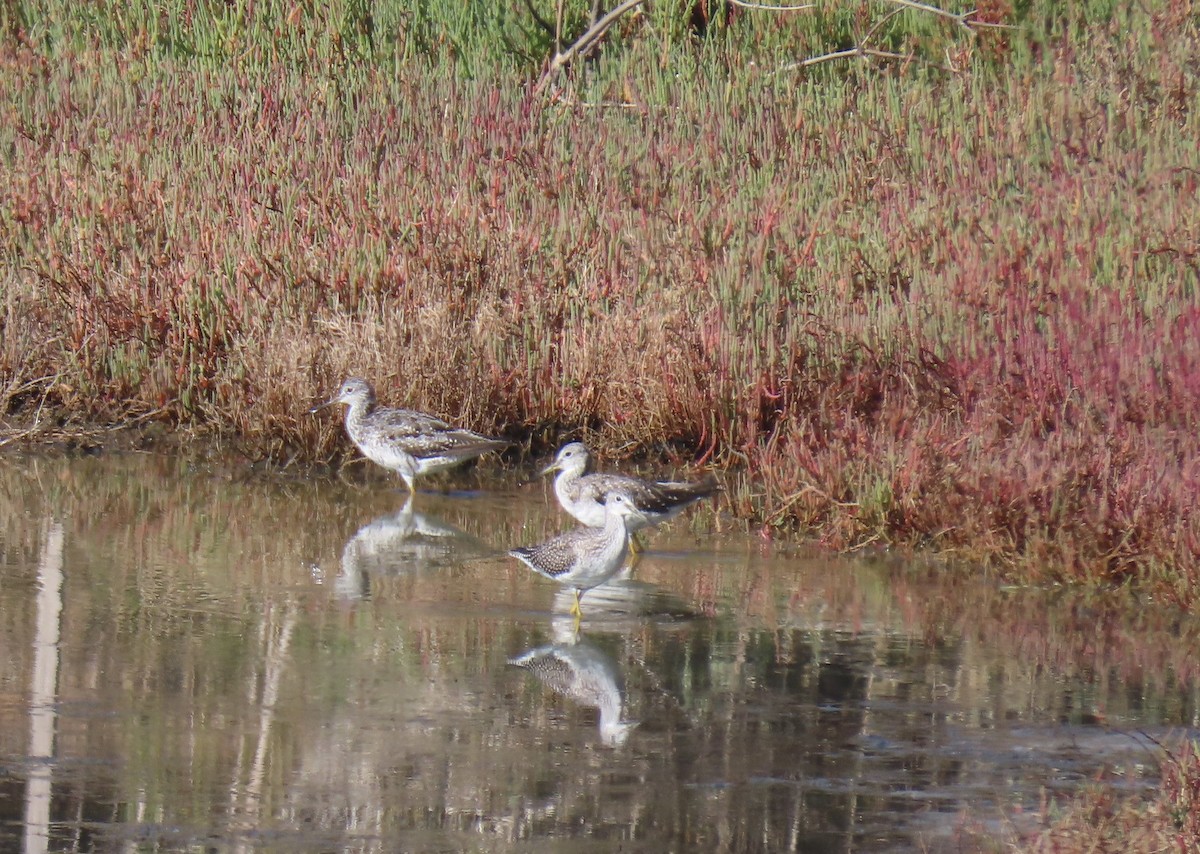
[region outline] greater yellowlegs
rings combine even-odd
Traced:
[[[624,493],[610,496],[605,506],[605,521],[603,527],[582,527],[566,532],[540,544],[512,549],[508,555],[518,558],[540,574],[572,588],[575,594],[571,614],[581,617],[580,599],[583,593],[608,581],[621,569],[629,550],[631,526],[644,521],[644,516]]]
[[[576,636],[571,639],[535,648],[509,660],[509,664],[526,669],[552,690],[583,705],[597,708],[599,712],[598,725],[603,743],[612,746],[621,746],[638,722],[623,719],[624,701],[617,664],[610,656],[588,640]]]
[[[370,383],[361,378],[352,377],[345,380],[333,398],[309,411],[313,412],[335,404],[346,404],[345,427],[347,434],[364,456],[382,466],[399,474],[404,480],[410,492],[414,492],[414,481],[417,476],[451,467],[483,454],[506,446],[508,442],[487,437],[465,429],[455,428],[434,416],[410,410],[377,407],[375,393]]]
[[[640,512],[644,520],[630,525],[633,531],[662,523],[676,516],[689,505],[713,494],[721,488],[713,477],[697,483],[677,482],[653,482],[631,476],[612,473],[598,473],[586,474],[589,458],[588,450],[581,442],[571,442],[560,449],[553,463],[542,471],[543,475],[557,471],[554,487],[560,505],[572,516],[588,527],[599,527],[605,524],[606,496],[623,495],[630,499]]]

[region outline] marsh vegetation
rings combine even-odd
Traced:
[[[886,1],[832,2],[789,14],[720,4],[635,3],[588,53],[545,75],[593,21],[591,3],[91,3],[9,1],[0,6],[0,290],[0,408],[9,440],[126,424],[211,440],[271,463],[336,461],[347,447],[334,423],[303,414],[350,373],[372,377],[388,402],[426,410],[541,452],[580,436],[609,458],[712,465],[728,475],[727,510],[748,527],[815,538],[832,547],[909,546],[991,564],[1024,581],[1122,584],[1192,610],[1200,593],[1200,528],[1196,514],[1200,396],[1198,35],[1194,2],[985,3],[970,17],[948,17]]]

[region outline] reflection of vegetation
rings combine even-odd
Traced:
[[[346,605],[317,583],[312,564],[336,566],[347,538],[404,497],[329,484],[245,481],[191,472],[170,460],[138,458],[16,461],[0,470],[0,541],[17,580],[36,559],[37,537],[24,520],[60,513],[67,530],[60,756],[89,761],[70,797],[123,803],[122,820],[179,828],[180,843],[212,833],[227,839],[256,828],[304,838],[327,833],[335,847],[365,837],[393,840],[434,831],[459,840],[596,839],[680,840],[699,846],[788,846],[789,834],[853,843],[873,814],[891,817],[883,836],[906,833],[904,816],[969,791],[981,811],[1012,779],[1030,780],[1025,741],[1048,719],[1083,724],[1103,716],[1113,725],[1190,720],[1195,714],[1196,667],[1184,653],[1200,642],[1192,621],[1158,622],[1148,613],[1107,611],[1088,602],[967,584],[961,577],[759,557],[736,539],[685,560],[646,557],[637,574],[710,613],[707,619],[612,621],[588,640],[614,664],[625,686],[626,719],[641,721],[621,751],[594,751],[598,712],[523,685],[507,658],[547,642],[538,620],[529,621],[530,595],[546,592],[500,557],[380,577],[371,599]],[[452,501],[419,495],[439,517],[486,542],[514,541],[522,529],[562,525],[549,503]],[[0,589],[7,685],[26,682],[27,592],[18,582]],[[14,706],[0,705],[0,731],[20,732]],[[1088,758],[1066,755],[1058,765],[1083,774]],[[889,792],[899,778],[911,795],[899,805]],[[1052,727],[1045,748],[1063,747]],[[1075,739],[1100,729],[1074,726]]]

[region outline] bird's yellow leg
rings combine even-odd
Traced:
[[[580,603],[580,597],[579,590],[575,588],[573,603],[570,613],[575,616],[577,621],[581,619],[582,613]]]
[[[638,556],[645,552],[646,547],[638,533],[633,533],[630,538],[630,550],[633,555]]]

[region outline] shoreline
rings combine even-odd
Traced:
[[[339,426],[301,413],[350,373],[371,378],[385,403],[435,413],[467,428],[545,448],[580,437],[611,465],[628,458],[738,472],[726,506],[742,524],[843,552],[878,546],[977,558],[1021,583],[1129,586],[1193,612],[1200,602],[1200,306],[1194,286],[1200,114],[1180,86],[1200,38],[1189,15],[1139,7],[1100,13],[1045,4],[951,71],[906,66],[861,73],[828,63],[785,77],[763,65],[770,50],[837,39],[836,22],[810,17],[776,30],[747,15],[711,44],[685,32],[666,46],[636,30],[586,73],[559,75],[567,97],[538,96],[528,69],[437,52],[392,54],[413,33],[392,20],[394,41],[346,43],[316,8],[278,41],[271,16],[228,22],[242,47],[175,54],[179,41],[148,39],[164,21],[116,21],[100,32],[66,4],[24,18],[0,44],[0,145],[10,152],[10,181],[1,202],[0,415],[13,420],[54,412],[56,424],[156,421],[252,458],[282,464],[345,459]],[[930,48],[919,18],[896,21],[916,56]]]

